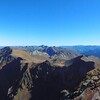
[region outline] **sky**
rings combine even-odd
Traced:
[[[100,45],[100,0],[0,0],[0,45],[5,46],[15,46],[38,45],[59,46],[70,45]]]

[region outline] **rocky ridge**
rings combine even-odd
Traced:
[[[15,49],[12,49],[8,47],[7,47],[0,50],[0,69],[1,67],[0,74],[0,98],[2,98],[2,100],[46,100],[81,100],[79,99],[85,100],[83,99],[90,100],[94,100],[97,98],[99,98],[100,92],[100,67],[96,67],[95,65],[96,61],[90,60],[91,56],[90,58],[86,58],[83,56],[73,57],[72,59],[68,60],[66,59],[64,62],[62,67],[57,65],[53,64],[52,60],[48,60],[40,61],[33,56],[28,52],[21,50],[23,51],[18,50],[16,55]],[[27,56],[28,54],[28,58]]]

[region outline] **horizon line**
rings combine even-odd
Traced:
[[[75,44],[77,45],[0,45],[0,47],[16,47],[20,46],[18,47],[24,46],[22,47],[29,46],[43,46],[54,47],[52,46],[58,47],[71,46],[100,46],[100,45],[94,44],[96,45],[92,44],[94,45],[89,44],[85,45],[86,44],[79,45]]]

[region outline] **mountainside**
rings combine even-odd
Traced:
[[[65,56],[66,58],[66,54],[68,57],[68,52],[71,52],[69,53],[73,52],[72,53],[74,52],[74,55],[72,54],[72,58],[74,56],[76,57],[76,54],[84,55],[89,56],[95,56],[100,58],[100,46],[80,46],[82,45],[74,46],[64,46],[54,47],[56,46],[50,47],[46,46],[42,45],[43,46],[18,46],[13,48],[15,48],[28,51],[34,54],[38,54],[37,53],[39,54],[40,53],[41,55],[41,51],[43,54],[43,52],[48,55],[51,56],[57,55],[58,56],[59,54],[60,57]],[[67,54],[66,52],[67,50]]]
[[[100,46],[61,46],[61,48],[63,48],[68,49],[81,54],[83,55],[90,56],[95,56],[100,58]]]
[[[42,45],[43,46],[22,46],[24,47],[21,46],[17,47],[19,46],[15,47],[11,47],[14,48],[24,50],[29,52],[34,55],[36,54],[40,55],[44,55],[43,54],[45,55],[52,56],[57,56],[65,58],[69,58],[67,59],[72,58],[78,56],[78,53],[76,53],[72,51],[67,49],[67,50],[63,48],[55,47],[56,46],[51,47]]]
[[[0,98],[2,98],[2,100],[74,100],[93,100],[100,99],[100,63],[99,65],[100,59],[95,57],[90,56],[90,57],[83,56],[79,56],[75,54],[72,52],[70,53],[66,51],[60,51],[63,49],[54,48],[49,47],[50,53],[53,49],[53,53],[48,54],[47,52],[48,50],[44,52],[45,51],[40,51],[41,53],[43,52],[43,54],[32,54],[33,50],[30,52],[24,49],[18,49],[7,47],[6,47],[0,50]],[[63,53],[67,54],[60,58],[59,54],[65,54]],[[44,58],[44,53],[47,53],[46,55]],[[77,56],[71,56],[73,55],[71,54],[75,55]],[[33,51],[37,52],[37,50]],[[39,58],[42,57],[43,55],[43,58]],[[55,56],[56,53],[56,58]]]
[[[29,53],[30,55],[36,59],[40,60],[41,62],[47,60],[52,63],[53,63],[53,65],[65,66],[64,65],[65,61],[68,60],[69,60],[78,56],[79,56],[79,54],[67,49],[67,50],[62,48],[56,47],[55,46],[51,47],[42,45],[43,46],[21,46],[11,47],[14,49],[20,50],[24,50],[24,51]]]

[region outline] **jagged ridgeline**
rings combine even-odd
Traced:
[[[3,100],[95,100],[100,99],[100,59],[96,57],[90,56],[86,57],[78,54],[70,50],[56,47],[40,46],[35,46],[33,47],[7,47],[0,49],[0,99]]]

